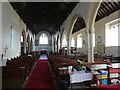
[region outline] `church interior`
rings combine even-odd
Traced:
[[[90,0],[86,1],[82,0],[67,0],[55,1],[49,0],[49,2],[45,0],[45,1],[38,0],[37,2],[28,0],[23,0],[19,1],[15,0],[2,0],[0,3],[0,65],[0,86],[1,90],[63,90],[85,90],[89,89],[98,90],[120,90],[120,44],[119,40],[120,36],[120,0]]]

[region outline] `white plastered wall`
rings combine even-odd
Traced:
[[[1,42],[0,44],[2,44],[2,50],[2,54],[4,54],[4,59],[8,59],[7,58],[9,59],[13,57],[19,56],[20,54],[21,46],[20,41],[21,33],[24,28],[25,31],[26,27],[26,26],[22,20],[18,15],[13,9],[11,5],[7,2],[3,2],[2,5],[2,43]],[[5,49],[5,47],[9,48],[6,50],[6,55],[5,52],[4,47]]]
[[[105,24],[118,18],[120,18],[119,16],[120,10],[118,11],[117,11],[112,14],[111,14],[108,16],[95,23],[96,39],[96,45],[99,45],[97,41],[99,35],[101,38],[101,44],[104,44],[105,46]],[[120,56],[120,54],[118,50],[120,50],[120,45],[119,47],[115,46],[111,46],[113,47],[105,47],[105,53],[108,54],[112,54],[114,56]],[[119,33],[118,37],[120,35],[120,31]],[[111,37],[112,37],[112,36],[111,35]],[[111,40],[111,42],[112,42],[112,41]]]
[[[1,61],[2,57],[2,3],[0,1],[0,66],[2,63],[2,59]],[[2,68],[0,68],[0,89],[2,89]]]
[[[0,2],[0,61],[2,57],[2,2]]]

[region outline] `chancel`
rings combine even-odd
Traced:
[[[79,0],[79,2],[76,0],[59,0],[59,2],[55,0],[54,2],[51,0],[43,2],[42,0],[35,1],[30,2],[30,0],[2,0],[0,3],[0,57],[1,77],[0,84],[1,90],[11,89],[12,90],[65,90],[85,90],[89,89],[102,90],[120,90],[120,44],[119,40],[120,30],[119,32],[120,24],[120,1],[114,0],[101,0],[97,1],[93,0],[89,1]]]

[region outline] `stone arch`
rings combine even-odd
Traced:
[[[69,24],[68,33],[69,38],[70,37],[72,33],[75,23],[80,16],[81,18],[83,17],[79,14],[75,14],[72,18]]]
[[[97,15],[98,10],[102,1],[103,0],[98,1],[100,2],[92,2],[90,7],[89,10],[87,21],[86,25],[87,24],[88,41],[88,62],[94,62],[94,56],[93,47],[93,43],[91,42],[93,42],[92,38],[92,34],[94,29],[95,19]]]
[[[87,28],[95,27],[94,26],[95,21],[97,14],[98,10],[102,1],[102,0],[99,2],[92,2],[91,7],[90,5],[88,16],[87,21],[86,25],[87,23]],[[94,17],[93,18],[93,16],[94,16]]]
[[[69,24],[69,26],[67,34],[68,38],[67,36],[67,53],[69,56],[70,52],[70,48],[71,44],[70,46],[70,41],[73,29],[76,22],[78,18],[82,18],[84,20],[82,16],[79,14],[75,14],[72,18]],[[83,22],[85,23],[85,21]],[[86,25],[87,24],[85,24],[85,25]]]
[[[21,56],[22,55],[26,52],[25,48],[26,49],[25,47],[26,43],[26,33],[24,29],[23,29],[21,33],[21,38],[22,40],[23,38],[23,42],[21,39]]]

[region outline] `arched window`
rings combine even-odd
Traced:
[[[44,33],[42,34],[41,35],[39,39],[39,44],[48,44],[48,38],[46,34]]]
[[[21,41],[23,44],[23,33],[21,33]]]
[[[79,34],[77,37],[77,48],[82,48],[82,34]]]
[[[106,28],[105,33],[105,43],[106,47],[115,46],[119,46],[119,41],[118,43],[119,39],[119,34],[120,22],[120,18],[115,20],[114,20],[110,22],[105,25]]]
[[[62,47],[66,47],[67,46],[67,42],[66,37],[65,35],[62,41]]]

